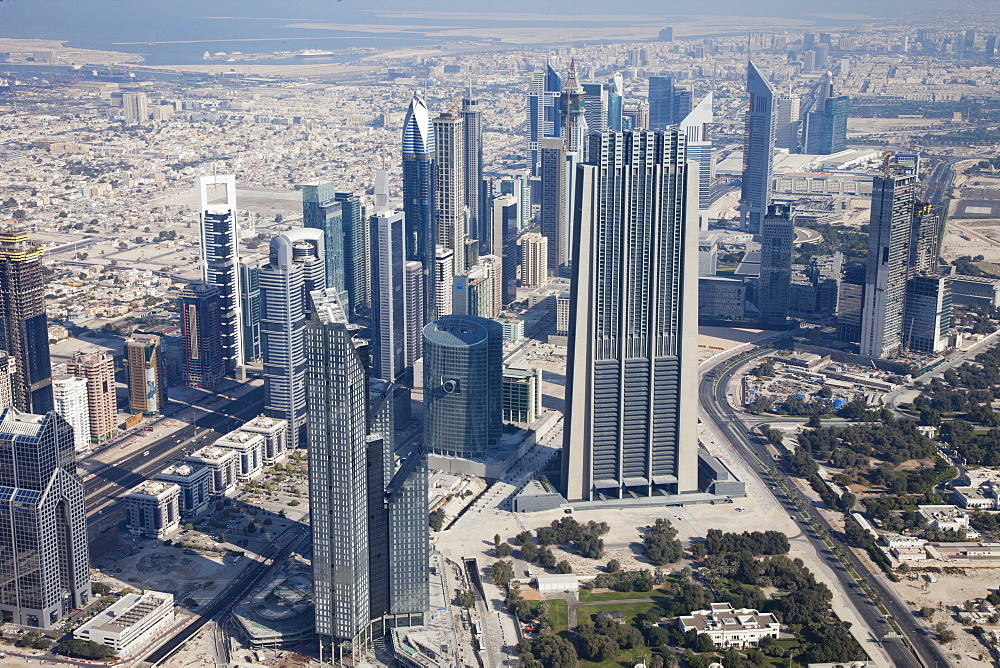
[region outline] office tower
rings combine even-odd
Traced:
[[[673,27],[665,27],[660,30],[658,34],[658,41],[669,42],[673,40]]]
[[[648,97],[649,109],[648,128],[652,130],[658,130],[667,128],[673,120],[674,88],[672,77],[660,76],[649,77],[649,93]]]
[[[605,84],[597,83],[583,83],[582,87],[584,91],[583,109],[588,129],[592,131],[602,132],[608,130],[609,102],[609,89]]]
[[[282,233],[270,240],[269,262],[259,270],[261,298],[261,332],[265,386],[265,416],[287,420],[289,427],[289,449],[296,449],[302,443],[306,420],[306,379],[305,329],[309,310],[308,297],[311,292],[326,286],[325,269],[324,234],[320,229],[296,228]]]
[[[0,351],[0,409],[13,405],[13,388],[14,376],[16,373],[16,360],[4,351]]]
[[[342,302],[347,303],[345,268],[345,236],[342,203],[335,198],[335,185],[328,182],[316,182],[302,185],[303,215],[303,227],[322,230],[324,235],[324,253],[326,268],[326,287],[338,289]]]
[[[0,230],[0,347],[16,360],[16,371],[13,384],[13,405],[22,411],[43,414],[53,409],[47,321],[43,296],[45,285],[41,264],[42,249],[31,243],[26,233],[12,229]]]
[[[816,70],[817,64],[816,51],[811,49],[804,52],[803,57],[803,63],[801,71],[804,74],[812,73]]]
[[[517,198],[512,195],[502,195],[492,199],[491,214],[491,230],[493,238],[491,245],[499,261],[497,269],[500,273],[493,278],[500,302],[505,305],[516,301],[517,270],[518,258],[516,241],[519,230],[519,215],[520,204]]]
[[[243,360],[245,364],[258,364],[262,358],[261,336],[260,332],[261,304],[259,269],[267,263],[267,257],[259,252],[240,258],[239,270],[241,313],[242,319],[241,330],[243,353]]]
[[[545,137],[561,137],[561,120],[559,110],[559,100],[563,86],[562,79],[547,61],[544,72],[534,75],[527,94],[527,140],[532,176],[540,175],[541,163],[541,142]]]
[[[574,237],[572,296],[562,479],[567,500],[584,500],[680,493],[697,490],[697,341],[697,255],[696,188],[689,173],[682,130],[640,131],[591,135],[590,163],[579,166]]]
[[[118,433],[117,405],[114,357],[105,350],[76,351],[67,364],[67,373],[84,378],[87,382],[89,425],[90,436],[93,442],[100,444]]]
[[[485,318],[493,318],[499,315],[500,303],[496,290],[499,286],[495,285],[496,270],[493,263],[486,261],[484,256],[483,261],[468,269],[466,274],[454,277],[453,290],[453,315],[469,315]],[[495,256],[486,256],[490,258]]]
[[[364,642],[362,635],[368,628],[370,579],[369,569],[368,512],[366,456],[369,445],[367,405],[368,383],[363,360],[354,337],[357,327],[350,323],[333,290],[327,289],[311,293],[314,310],[306,328],[306,353],[307,359],[310,509],[312,536],[313,587],[315,608],[315,628],[322,644],[338,646],[346,642],[356,647]]]
[[[713,148],[709,133],[714,119],[713,110],[713,93],[710,92],[678,123],[685,134],[687,158],[697,164],[697,172],[694,179],[698,192],[698,209],[699,229],[708,231],[708,211],[711,204],[711,183],[713,168]]]
[[[414,451],[394,472],[384,490],[370,491],[370,497],[383,500],[385,523],[388,530],[388,547],[383,549],[388,555],[388,569],[373,572],[388,573],[389,596],[386,626],[411,626],[423,624],[425,616],[430,608],[430,593],[428,573],[430,550],[428,537],[429,487],[427,456],[425,451]]]
[[[964,33],[963,45],[965,52],[971,52],[975,50],[977,39],[977,31],[974,29],[969,29]]]
[[[91,441],[87,381],[83,378],[66,374],[53,378],[52,385],[55,411],[67,421],[73,429],[75,450],[84,451],[89,448]]]
[[[997,46],[998,39],[998,35],[992,35],[986,38],[984,46],[985,54],[988,57],[995,57],[998,53],[998,44]]]
[[[837,340],[846,343],[854,343],[859,344],[861,340],[861,328],[865,287],[866,264],[862,262],[849,262],[844,265],[843,277],[840,282],[837,304]]]
[[[424,328],[424,442],[431,452],[441,455],[464,458],[481,457],[499,442],[502,430],[502,367],[503,329],[499,322],[466,315],[450,315],[429,324]]]
[[[789,153],[798,153],[799,141],[798,141],[800,122],[800,96],[789,92],[778,95],[776,99],[776,119],[775,144],[776,148],[788,149]]]
[[[417,304],[410,304],[410,298],[422,297],[413,282],[423,283],[423,270],[418,261],[405,262],[405,244],[404,215],[400,212],[385,211],[371,216],[372,259],[373,373],[375,377],[391,382],[399,378],[408,365],[406,359],[406,335],[408,307],[416,306],[419,312],[413,315],[422,316],[423,310],[422,300]],[[412,271],[420,271],[419,280],[412,275]],[[412,266],[406,271],[408,264]]]
[[[562,267],[568,266],[571,257],[570,242],[570,219],[573,196],[575,166],[578,160],[578,154],[566,150],[562,139],[551,138],[542,141],[542,183],[541,206],[539,215],[541,232],[548,240],[549,263],[548,271],[551,276],[559,276]]]
[[[621,73],[615,73],[612,78],[606,86],[607,90],[607,111],[606,130],[618,131],[622,130],[622,126],[624,107],[624,90],[623,77]],[[592,129],[597,130],[592,125]]]
[[[641,102],[634,108],[625,108],[623,111],[623,130],[640,129],[648,129],[650,121],[649,103]]]
[[[827,72],[817,88],[814,101],[805,117],[805,126],[803,134],[803,152],[807,154],[827,155],[845,150],[849,108],[849,96],[835,96],[831,73]]]
[[[460,273],[465,270],[464,252],[469,212],[465,204],[465,183],[464,168],[465,158],[463,120],[461,116],[452,112],[444,112],[433,121],[434,135],[436,139],[436,154],[434,175],[436,224],[437,243],[454,251],[455,265],[455,273]]]
[[[421,263],[414,261],[407,261],[404,266],[403,305],[404,341],[405,347],[404,351],[403,369],[410,369],[422,354],[422,332],[424,324],[423,313],[424,296],[423,291],[423,269]],[[399,372],[394,377],[399,378]]]
[[[903,311],[905,306],[906,284],[908,276],[909,242],[915,200],[916,174],[892,175],[885,173],[874,178],[863,308],[860,349],[862,355],[874,358],[885,358],[897,352],[902,344]]]
[[[771,204],[761,224],[760,274],[757,284],[757,305],[762,323],[770,325],[783,325],[788,319],[793,241],[796,239],[789,206],[784,204]]]
[[[952,298],[948,275],[922,274],[913,277],[907,281],[906,288],[903,324],[903,345],[908,351],[927,353],[938,353],[946,350],[948,342],[946,334],[952,325]]]
[[[753,234],[759,233],[761,221],[771,201],[773,164],[773,157],[776,138],[776,116],[774,102],[775,89],[752,63],[748,61],[747,72],[747,89],[750,96],[750,105],[745,117],[743,169],[740,207],[741,227]]]
[[[127,374],[130,410],[134,413],[154,414],[162,412],[166,405],[167,399],[166,377],[160,337],[154,334],[134,333],[125,343],[125,364],[127,368]]]
[[[91,583],[83,482],[77,474],[72,427],[55,411],[40,415],[21,412],[13,406],[0,411],[0,484],[5,500],[0,505],[0,551],[3,555],[0,564],[4,585],[0,591],[0,610],[16,624],[46,629],[52,628],[74,609],[85,607],[90,601]]]
[[[916,199],[914,206],[909,243],[909,249],[910,255],[908,263],[911,275],[936,273],[939,261],[938,250],[940,234],[941,214],[942,208]]]
[[[209,388],[219,384],[224,377],[224,363],[222,355],[221,324],[222,315],[221,294],[218,287],[201,281],[197,281],[186,285],[180,294],[181,327],[184,344],[184,374],[185,382],[189,387],[202,388]]]
[[[815,69],[824,70],[829,68],[829,44],[818,44],[814,46],[815,58]]]
[[[586,147],[585,143],[588,129],[584,107],[585,93],[577,78],[575,64],[571,63],[560,99],[560,110],[562,117],[563,136],[567,150],[581,156],[585,156]]]
[[[371,306],[370,277],[371,273],[370,258],[370,239],[364,203],[358,194],[347,192],[335,192],[334,196],[336,201],[340,203],[342,208],[345,287],[349,312],[356,313]],[[384,210],[384,205],[375,210]]]
[[[522,368],[504,365],[502,379],[503,402],[502,409],[502,419],[506,422],[515,422],[525,424],[531,423],[540,418],[543,412],[542,397],[542,374],[540,369],[534,368]]]
[[[122,95],[123,117],[126,125],[136,125],[145,124],[149,117],[148,110],[148,102],[146,93],[138,92],[140,93],[125,93]]]
[[[405,259],[421,262],[424,271],[425,321],[435,318],[435,286],[432,273],[437,244],[435,192],[435,135],[427,107],[419,92],[415,92],[404,121],[402,140],[403,208],[405,223]]]
[[[463,132],[464,160],[463,170],[464,178],[464,203],[469,213],[468,224],[468,233],[470,238],[479,240],[481,252],[493,252],[489,246],[488,215],[484,193],[483,171],[482,116],[477,99],[463,98],[461,114]]]
[[[517,231],[519,232],[528,226],[532,212],[532,195],[528,175],[515,172],[498,176],[490,176],[489,195],[494,198],[505,195],[513,196],[518,201],[518,216]]]
[[[452,292],[451,288],[456,271],[456,252],[443,246],[437,246],[433,275],[434,279],[435,303],[435,311],[439,316],[450,315],[452,311]]]
[[[522,236],[519,242],[521,246],[521,268],[520,281],[522,286],[529,287],[535,287],[543,285],[548,281],[548,239],[541,234],[532,232]]]
[[[235,177],[231,175],[198,176],[198,202],[203,279],[220,289],[222,314],[221,333],[222,352],[227,375],[236,375],[244,363],[243,344],[243,323],[240,281]],[[217,197],[220,186],[224,191],[222,204],[210,202]]]
[[[124,496],[128,510],[127,523],[130,534],[163,540],[178,530],[180,521],[180,503],[181,487],[174,483],[152,480],[147,480],[127,492]]]
[[[680,123],[687,116],[691,113],[693,106],[693,94],[691,90],[685,89],[675,89],[672,110],[671,125]]]

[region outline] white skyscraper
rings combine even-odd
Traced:
[[[53,378],[52,384],[55,410],[72,426],[74,433],[74,446],[77,451],[87,450],[90,445],[91,436],[90,427],[90,417],[88,401],[88,384],[87,379],[71,375],[64,375]]]
[[[148,103],[146,93],[138,92],[140,93],[124,93],[122,97],[123,114],[126,125],[137,125],[146,123],[148,116]]]
[[[698,210],[699,226],[701,230],[708,231],[708,210],[711,203],[711,181],[713,161],[712,141],[709,136],[709,129],[713,121],[713,93],[709,92],[679,124],[685,133],[688,159],[698,164],[696,183],[698,192]]]
[[[374,214],[370,220],[372,246],[373,360],[373,376],[391,382],[396,380],[403,372],[407,365],[406,360],[406,269],[404,239],[405,229],[403,212],[385,210]],[[416,306],[420,309],[423,299]],[[421,263],[413,261],[417,266]]]

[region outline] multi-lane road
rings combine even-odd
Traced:
[[[812,526],[810,519],[824,528],[832,537],[835,530],[820,513],[811,510],[805,518],[799,508],[811,508],[813,504],[776,463],[760,437],[750,432],[727,400],[728,389],[733,376],[742,365],[726,359],[717,369],[707,370],[702,377],[699,388],[700,404],[717,431],[728,441],[752,473],[760,479],[768,491],[798,525],[820,555],[832,562],[839,562],[838,555],[831,550]],[[873,592],[906,637],[917,656],[900,640],[892,639],[893,629],[876,605],[847,569],[840,567],[834,569],[840,585],[858,614],[891,658],[894,666],[949,665],[948,661],[926,627],[917,620],[911,610],[898,598],[881,573],[873,574],[849,546],[837,551],[858,574],[863,574],[865,585]],[[772,352],[765,349],[747,356],[744,361]],[[779,486],[789,491],[794,499],[776,490]]]

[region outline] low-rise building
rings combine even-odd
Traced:
[[[211,494],[219,496],[223,496],[235,489],[238,481],[239,455],[235,450],[208,445],[197,450],[186,457],[185,462],[204,465],[212,471],[211,484]]]
[[[968,531],[970,524],[970,518],[968,513],[954,505],[918,505],[918,512],[925,518],[928,528],[946,531]]]
[[[542,416],[542,391],[541,387],[542,379],[540,370],[507,366],[503,368],[502,381],[502,419],[509,422],[530,423]]]
[[[212,485],[212,471],[206,466],[199,464],[180,462],[175,462],[159,473],[154,476],[154,480],[175,484],[180,487],[180,511],[182,518],[187,519],[195,517],[207,510],[210,498]]]
[[[683,634],[691,630],[709,635],[717,647],[743,647],[757,644],[764,637],[779,638],[780,624],[774,614],[762,613],[753,609],[734,609],[730,603],[712,603],[710,609],[694,611],[690,615],[678,617],[678,627]]]
[[[152,480],[144,482],[126,493],[125,498],[128,508],[128,525],[131,533],[154,538],[162,539],[170,535],[178,529],[180,519],[179,500],[181,489],[176,484]]]
[[[288,445],[288,424],[286,420],[260,415],[243,425],[239,431],[264,435],[264,449],[263,456],[264,464],[269,466],[282,461],[286,458]]]
[[[167,628],[173,621],[174,598],[172,594],[153,591],[147,591],[143,593],[129,593],[76,629],[73,634],[74,638],[106,645],[114,650],[117,657],[124,658],[137,656],[145,646]]]
[[[953,487],[952,492],[952,497],[956,505],[964,509],[998,509],[998,501],[996,489],[990,486],[984,486],[982,487]]]
[[[264,434],[245,431],[241,429],[229,433],[215,441],[214,446],[232,450],[238,453],[238,476],[241,481],[248,482],[259,476],[263,473],[265,438]]]

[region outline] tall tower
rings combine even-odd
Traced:
[[[787,149],[791,153],[797,153],[799,148],[800,108],[801,101],[799,95],[789,92],[779,95],[776,99],[776,147]]]
[[[221,338],[222,352],[227,375],[235,375],[245,362],[243,350],[243,322],[240,283],[235,175],[214,175],[198,177],[198,202],[203,280],[219,288],[222,311]],[[211,203],[217,198],[220,187],[223,191],[223,203]]]
[[[747,88],[750,95],[750,105],[745,117],[743,170],[740,206],[741,227],[754,234],[759,233],[761,221],[771,201],[773,164],[773,158],[776,136],[776,114],[774,102],[775,89],[752,63],[748,61],[747,74]]]
[[[67,421],[73,429],[75,450],[80,451],[85,451],[89,449],[91,441],[90,432],[90,421],[86,380],[77,376],[66,374],[54,378],[52,383],[55,407],[55,411]]]
[[[470,238],[479,241],[480,253],[485,254],[495,252],[491,246],[491,238],[489,232],[489,220],[484,193],[483,173],[482,116],[479,106],[479,99],[463,98],[461,114],[463,129],[464,159],[464,202],[469,213],[468,232]]]
[[[326,287],[336,288],[340,294],[341,301],[346,304],[347,300],[345,265],[345,236],[342,203],[336,199],[334,184],[327,182],[315,182],[302,185],[303,211],[303,227],[322,230],[324,234],[324,247],[326,267]]]
[[[419,271],[419,278],[411,276],[405,272],[404,234],[404,216],[401,212],[383,211],[371,216],[372,268],[373,373],[374,377],[390,382],[397,380],[406,368],[406,335],[407,319],[406,278],[423,282],[423,272],[419,262],[413,261],[415,271]],[[421,301],[417,306],[422,320],[423,306]]]
[[[425,319],[430,320],[435,317],[435,287],[432,273],[437,243],[435,193],[435,135],[427,107],[419,92],[416,92],[409,106],[404,123],[402,136],[403,210],[405,217],[405,259],[421,262],[424,271]]]
[[[0,485],[8,496],[0,508],[0,547],[4,584],[0,591],[0,611],[11,614],[15,624],[46,629],[52,628],[75,608],[83,608],[89,603],[91,592],[90,570],[83,482],[77,474],[72,427],[54,411],[39,415],[21,412],[12,406],[0,411]]]
[[[527,94],[527,139],[532,175],[536,176],[540,174],[541,163],[541,142],[544,138],[562,136],[559,109],[559,99],[563,86],[562,80],[550,63],[546,62],[544,72],[534,75]]]
[[[500,274],[494,278],[495,288],[499,293],[501,304],[509,304],[516,300],[518,252],[516,240],[519,229],[519,202],[514,195],[502,195],[492,199],[491,211],[492,247],[498,259],[497,268]]]
[[[185,382],[189,387],[209,388],[219,384],[223,380],[225,366],[222,355],[221,338],[221,321],[222,317],[221,296],[218,287],[201,281],[188,284],[182,291],[179,298],[181,314],[181,327],[184,344],[184,372]]]
[[[697,351],[694,333],[697,327],[697,192],[689,172],[683,131],[672,130],[591,134],[590,163],[579,166],[575,226],[565,432],[562,477],[567,500],[674,494],[697,490]]]
[[[93,442],[99,444],[118,434],[117,421],[117,406],[114,358],[106,350],[96,349],[87,351],[77,351],[67,363],[67,373],[87,379],[88,409],[90,421],[90,435]]]
[[[649,107],[649,129],[656,130],[666,129],[671,124],[674,114],[674,87],[672,77],[660,76],[649,77],[649,93],[648,97]]]
[[[469,212],[465,204],[465,180],[464,171],[465,155],[463,121],[461,116],[452,112],[444,112],[433,121],[434,135],[436,139],[435,186],[436,227],[438,244],[454,251],[455,274],[463,273],[465,269],[464,254],[465,250],[466,228],[469,216]]]
[[[520,282],[522,286],[533,287],[544,285],[548,276],[547,265],[548,259],[547,238],[539,233],[527,233],[521,237],[519,242],[521,246],[521,269]]]
[[[134,413],[154,414],[162,412],[166,405],[167,399],[166,377],[160,337],[153,334],[137,333],[125,340],[125,347],[130,409]]]
[[[26,233],[12,229],[0,230],[0,350],[4,350],[16,360],[16,374],[13,384],[13,405],[23,411],[43,414],[53,409],[49,347],[44,298],[44,280],[42,274],[42,249],[31,243]]]
[[[585,91],[578,81],[575,69],[575,63],[571,62],[564,87],[560,99],[560,107],[565,145],[568,151],[576,153],[579,158],[584,158],[586,150],[585,141],[589,131],[584,107]]]
[[[832,81],[832,73],[828,71],[818,86],[813,103],[805,118],[805,126],[803,134],[803,154],[828,155],[845,150],[849,108],[849,96],[834,96],[834,89]]]
[[[581,85],[584,91],[584,112],[588,128],[593,131],[602,132],[608,129],[609,86],[601,83],[586,83]]]
[[[306,420],[306,355],[305,331],[309,308],[308,293],[326,286],[323,231],[306,228],[297,228],[282,233],[270,240],[269,263],[259,270],[261,298],[261,331],[265,385],[265,414],[270,417],[286,420],[289,426],[289,448],[294,449],[302,444]]]
[[[244,363],[249,364],[259,364],[262,356],[261,337],[260,333],[261,301],[259,277],[259,269],[267,263],[267,257],[259,252],[240,258],[239,270],[240,278],[241,309],[242,323],[241,327]]]
[[[713,151],[709,131],[714,120],[713,109],[713,93],[709,92],[683,119],[680,124],[686,139],[687,158],[697,164],[696,182],[698,193],[698,208],[699,228],[704,231],[708,231],[708,210],[711,204],[711,184],[713,161]]]
[[[792,256],[792,251],[795,235],[788,205],[782,204],[771,204],[762,222],[760,235],[761,239],[760,274],[757,286],[757,304],[762,322],[767,324],[780,325],[786,322],[789,308]]]
[[[619,72],[614,75],[607,85],[607,125],[606,130],[617,131],[621,131],[622,129],[624,106],[624,86],[622,74]]]
[[[344,236],[344,262],[345,284],[349,312],[354,313],[371,306],[371,294],[370,277],[371,273],[370,256],[370,241],[365,206],[360,196],[349,192],[335,192],[335,198],[342,206]]]
[[[862,319],[860,353],[876,359],[887,357],[898,351],[903,342],[903,317],[909,268],[909,245],[914,207],[917,175],[913,174],[883,175],[874,177]]]

